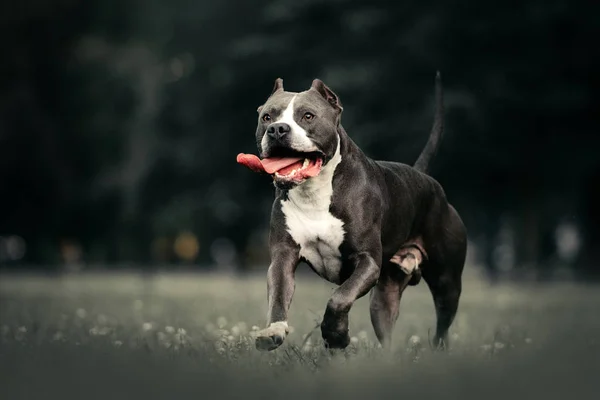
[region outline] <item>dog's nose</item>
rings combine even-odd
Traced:
[[[291,126],[286,123],[273,123],[268,127],[267,131],[267,135],[274,139],[279,139],[287,134],[291,131]]]

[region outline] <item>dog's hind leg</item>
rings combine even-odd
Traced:
[[[370,315],[372,324],[376,335],[383,348],[389,350],[391,346],[392,333],[399,314],[399,307],[402,294],[412,277],[399,272],[397,266],[390,262],[385,262],[378,281],[371,293],[370,300]]]
[[[443,232],[443,237],[439,238],[439,245],[434,253],[430,254],[431,258],[427,266],[423,268],[423,277],[429,287],[433,297],[437,317],[436,332],[434,338],[434,346],[438,349],[448,349],[448,331],[456,316],[462,289],[462,273],[466,257],[466,233],[463,223],[454,209],[450,206],[449,222]]]
[[[453,275],[438,277],[428,280],[425,274],[425,279],[429,287],[433,297],[437,320],[436,327],[436,332],[434,338],[434,347],[437,349],[447,349],[448,345],[448,330],[453,322],[458,308],[461,291],[461,278]]]

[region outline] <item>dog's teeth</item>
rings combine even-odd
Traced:
[[[303,163],[302,168],[306,168],[309,165],[310,161],[309,159],[305,159]]]

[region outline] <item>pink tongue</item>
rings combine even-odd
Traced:
[[[299,161],[304,159],[299,157],[291,158],[278,158],[272,157],[274,158],[266,158],[261,160],[261,163],[267,173],[272,174]]]
[[[238,163],[247,167],[253,171],[259,173],[264,172],[264,168],[262,165],[260,159],[256,155],[240,153],[238,154],[236,159]]]

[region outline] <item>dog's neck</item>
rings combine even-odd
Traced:
[[[338,129],[338,133],[340,140],[340,150],[343,157],[343,161],[345,165],[344,170],[348,171],[353,169],[353,167],[361,164],[370,159],[362,150],[352,139],[346,132],[341,125]]]

